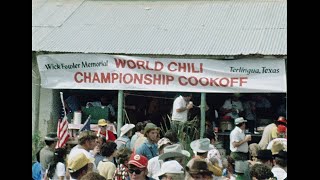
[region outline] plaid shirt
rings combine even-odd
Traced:
[[[128,168],[122,164],[121,164],[119,165],[118,165],[115,171],[115,172],[113,180],[128,180],[129,178]]]

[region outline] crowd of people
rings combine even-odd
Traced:
[[[174,100],[172,109],[171,128],[163,134],[160,133],[160,127],[149,121],[138,122],[137,124],[125,124],[121,127],[119,137],[108,128],[108,121],[104,119],[98,120],[99,131],[81,131],[77,138],[78,144],[72,147],[56,148],[57,137],[55,133],[49,133],[44,139],[46,145],[38,152],[37,161],[32,168],[32,176],[34,180],[50,179],[91,180],[95,179],[116,180],[210,180],[222,179],[255,180],[273,179],[282,180],[287,179],[287,120],[282,116],[265,127],[259,143],[250,143],[252,137],[246,133],[248,120],[241,116],[241,108],[235,107],[236,97],[226,102],[223,108],[225,115],[229,113],[235,126],[230,133],[230,154],[226,155],[216,146],[218,138],[212,126],[207,126],[203,138],[199,137],[186,145],[192,150],[186,150],[185,143],[180,140],[175,129],[188,121],[188,111],[195,107],[191,101],[192,93],[183,93]],[[232,110],[228,110],[230,105]]]

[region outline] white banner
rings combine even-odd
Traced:
[[[117,90],[134,90],[157,91],[172,91],[195,92],[223,92],[227,93],[240,92],[286,92],[286,82],[285,59],[252,59],[230,60],[194,59],[162,58],[137,57],[131,56],[96,54],[52,54],[50,55],[39,55],[37,58],[41,79],[41,84],[43,88],[64,89],[94,89]]]

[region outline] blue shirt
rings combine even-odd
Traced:
[[[148,161],[149,160],[154,157],[158,155],[158,151],[157,144],[152,144],[147,140],[136,150],[136,154],[142,155],[146,157],[147,157]]]
[[[41,165],[39,162],[37,162],[33,164],[32,167],[32,178],[35,180],[41,180],[42,178],[41,168],[42,170]]]

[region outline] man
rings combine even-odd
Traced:
[[[188,116],[188,112],[193,106],[192,102],[189,100],[192,98],[192,94],[190,93],[181,93],[181,95],[176,98],[173,103],[172,116],[172,125],[175,126],[170,129],[177,129],[181,123],[185,123],[187,120]]]
[[[234,120],[234,122],[236,126],[231,132],[230,135],[230,147],[231,153],[230,155],[235,161],[240,160],[245,161],[243,160],[248,160],[248,141],[251,141],[251,135],[245,135],[245,129],[247,120],[243,119],[243,117],[239,117]]]
[[[137,148],[136,153],[144,156],[149,160],[154,157],[158,155],[158,151],[157,144],[160,128],[155,125],[156,124],[151,123],[147,123],[147,124],[144,129],[144,134],[147,139],[141,146]]]
[[[95,133],[91,131],[81,131],[78,137],[78,145],[72,148],[69,154],[68,159],[69,160],[78,155],[79,154],[83,154],[88,158],[93,160],[94,163],[94,156],[95,156],[94,152],[90,152],[90,150],[93,150],[97,145],[96,141],[97,137]],[[93,170],[96,171],[96,166],[93,162]]]
[[[277,180],[284,180],[287,176],[287,152],[282,150],[277,153],[279,154],[274,155],[274,159],[273,161],[274,165],[271,170],[275,177],[277,177]]]
[[[154,179],[147,176],[148,172],[147,165],[148,167],[148,160],[145,156],[137,154],[132,154],[130,157],[128,164],[128,167],[130,180],[154,180]]]
[[[117,145],[117,149],[123,148],[127,148],[131,149],[130,143],[131,145],[130,139],[132,135],[132,129],[136,126],[133,124],[125,124],[125,125],[121,127],[121,133],[119,138],[118,139],[117,138],[115,142]]]
[[[242,113],[244,111],[242,103],[239,98],[241,97],[240,93],[236,93],[232,95],[231,98],[230,98],[226,100],[225,101],[221,109],[223,117],[224,116],[228,116],[234,119],[238,118]]]
[[[42,169],[42,175],[44,175],[47,168],[48,169],[49,162],[53,161],[55,147],[57,143],[58,139],[57,134],[53,132],[52,132],[48,134],[47,134],[44,139],[46,146],[41,149],[40,152],[40,162]]]

